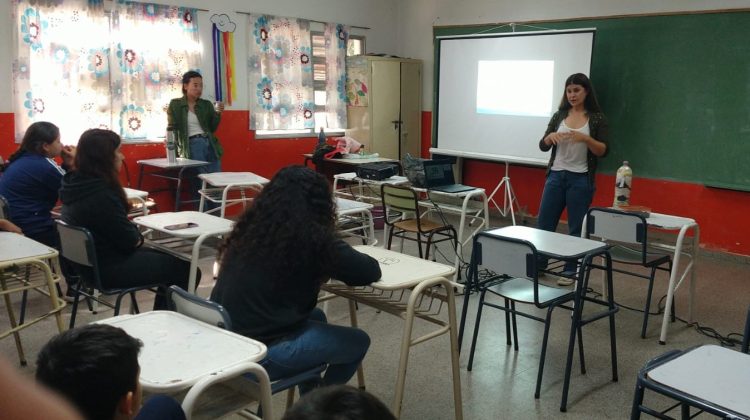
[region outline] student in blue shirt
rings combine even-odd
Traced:
[[[54,222],[51,216],[51,211],[58,199],[58,193],[65,170],[71,168],[75,155],[75,148],[71,146],[62,146],[59,128],[50,122],[34,122],[28,127],[18,150],[10,156],[8,165],[0,178],[0,195],[4,196],[9,205],[9,219],[22,230],[25,236],[49,246],[59,248],[59,243]],[[62,156],[63,167],[59,166],[53,159]]]

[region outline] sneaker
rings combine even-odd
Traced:
[[[570,278],[564,277],[558,277],[557,281],[557,285],[562,286],[569,286],[575,283],[575,280]]]

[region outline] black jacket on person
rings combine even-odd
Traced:
[[[292,284],[282,286],[274,275],[263,268],[262,262],[234,255],[230,249],[224,258],[219,276],[210,299],[223,305],[229,313],[235,332],[270,344],[302,328],[316,305],[321,283],[329,278],[334,278],[352,286],[363,286],[379,280],[381,276],[380,266],[377,260],[353,249],[350,245],[339,239],[333,244],[333,266],[324,273],[316,273],[310,269],[302,268],[291,274]]]
[[[100,178],[86,175],[76,172],[72,172],[64,175],[60,192],[62,204],[61,219],[67,223],[88,229],[93,234],[98,259],[100,264],[124,260],[136,250],[142,243],[142,237],[136,226],[127,217],[127,210],[116,192]]]

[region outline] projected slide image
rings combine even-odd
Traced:
[[[478,61],[478,71],[476,112],[480,114],[543,117],[549,117],[552,111],[553,91],[554,61],[540,60],[499,60],[485,61]]]

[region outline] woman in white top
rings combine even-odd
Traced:
[[[569,235],[580,236],[583,219],[591,203],[595,189],[595,174],[597,166],[597,158],[605,156],[607,152],[608,123],[600,108],[591,82],[586,75],[577,72],[566,79],[564,93],[558,110],[551,118],[546,131],[538,145],[542,151],[552,150],[547,171],[547,176],[541,201],[538,219],[538,228],[550,231],[555,231],[564,208],[568,210]],[[571,275],[575,273],[576,265],[574,261],[565,264],[564,275]],[[562,286],[573,282],[559,281]]]

